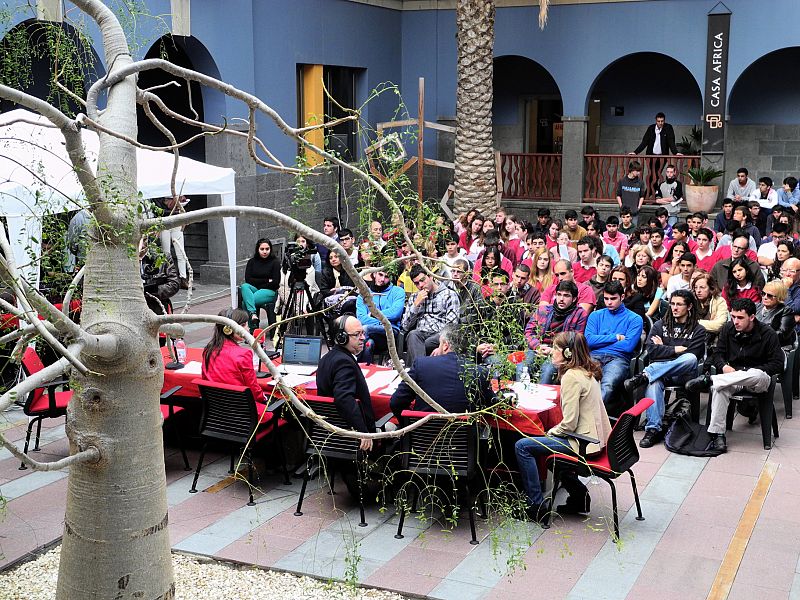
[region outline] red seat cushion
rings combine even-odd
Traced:
[[[273,413],[267,410],[268,405],[260,402],[256,402],[256,406],[260,425],[259,425],[255,435],[255,441],[260,441],[272,432],[275,424],[273,420]],[[284,419],[278,419],[278,427],[285,426],[288,422]]]
[[[170,417],[170,409],[169,405],[161,404],[160,407],[163,419],[165,420]],[[181,406],[173,406],[172,415],[173,416],[177,414],[185,408]]]
[[[588,459],[571,455],[559,454],[553,454],[547,457],[546,461],[551,461],[558,460],[575,464],[586,468],[587,466],[593,470],[599,471],[608,474],[613,474],[607,452],[604,451],[599,454]],[[615,477],[619,475],[614,473]]]
[[[49,403],[49,398],[46,392],[35,398],[25,412],[29,415],[37,415],[48,412],[50,408]],[[56,410],[59,412],[65,411],[68,404],[72,397],[73,392],[70,390],[65,391],[55,392],[55,398]]]

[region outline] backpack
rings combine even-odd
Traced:
[[[710,457],[717,456],[723,452],[706,449],[711,440],[710,435],[703,426],[690,420],[687,415],[678,415],[673,422],[666,434],[665,439],[665,446],[671,452],[684,455],[702,457]]]

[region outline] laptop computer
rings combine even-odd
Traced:
[[[280,369],[281,374],[311,375],[315,373],[321,356],[323,339],[317,336],[300,336],[286,335],[284,339],[282,357]]]

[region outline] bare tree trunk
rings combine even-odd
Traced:
[[[103,202],[94,212],[102,230],[87,256],[81,325],[91,333],[110,333],[120,339],[116,356],[104,359],[81,354],[90,371],[86,376],[73,376],[74,394],[67,416],[67,433],[73,454],[90,443],[101,450],[99,462],[75,465],[70,468],[64,532],[57,589],[57,600],[110,599],[114,598],[171,599],[175,594],[168,530],[166,487],[159,396],[163,381],[163,367],[153,316],[146,307],[136,252],[139,234],[136,217],[137,192],[135,147],[117,137],[101,134],[97,178]],[[103,125],[135,139],[137,134],[135,77],[129,77],[110,88],[107,109],[99,118]],[[77,0],[78,6],[90,14],[102,29],[109,74],[132,63],[124,35],[112,12],[94,0]]]
[[[493,60],[495,5],[494,0],[457,0],[456,7],[458,51],[457,74],[455,165],[455,206],[457,214],[474,207],[486,212],[496,207],[496,190],[494,155],[492,135]]]

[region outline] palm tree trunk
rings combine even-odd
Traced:
[[[495,4],[494,0],[457,0],[456,9],[458,57],[457,67],[455,169],[455,205],[457,214],[476,206],[482,211],[493,210],[496,205],[496,187],[492,129],[493,76],[493,59]]]

